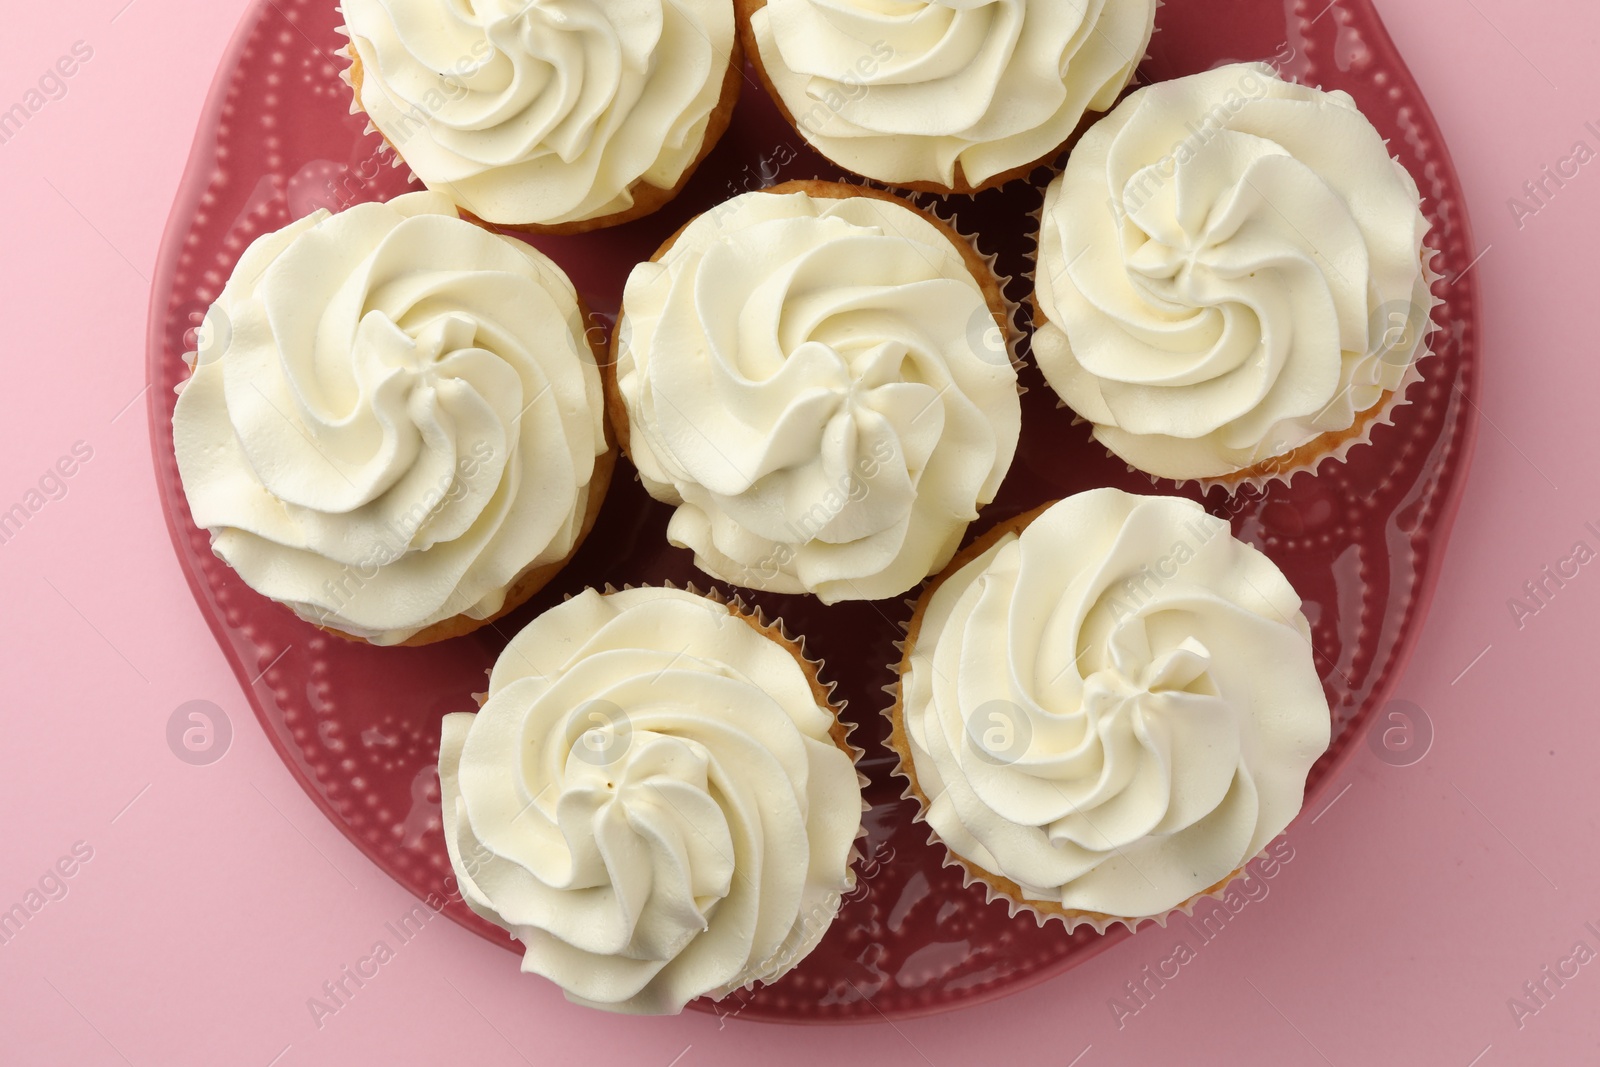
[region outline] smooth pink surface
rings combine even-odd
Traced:
[[[14,204],[5,265],[21,382],[0,400],[9,446],[0,457],[0,510],[19,499],[79,440],[94,456],[0,553],[13,724],[0,785],[8,825],[0,865],[0,910],[11,905],[80,840],[94,856],[0,953],[9,1063],[427,1062],[451,1055],[479,1062],[706,1063],[853,1061],[964,1063],[1018,1042],[1046,1063],[1357,1063],[1582,1062],[1593,1057],[1600,980],[1585,966],[1518,1028],[1506,1001],[1584,942],[1600,949],[1600,862],[1594,858],[1590,753],[1599,737],[1576,666],[1591,656],[1595,593],[1581,571],[1519,629],[1505,601],[1600,528],[1600,493],[1587,459],[1596,434],[1584,408],[1600,373],[1582,359],[1598,205],[1582,171],[1519,226],[1505,202],[1600,129],[1591,56],[1600,19],[1589,5],[1432,0],[1380,5],[1461,166],[1483,256],[1485,421],[1468,495],[1429,624],[1398,695],[1425,708],[1436,728],[1432,751],[1411,768],[1358,756],[1333,807],[1291,835],[1295,856],[1256,903],[1118,1028],[1107,1000],[1170,952],[1169,936],[1142,937],[1034,990],[991,1006],[893,1027],[785,1032],[695,1017],[615,1021],[567,1006],[549,986],[516,977],[505,954],[444,924],[431,924],[318,1029],[305,1001],[368,952],[412,901],[323,821],[270,752],[185,589],[156,508],[139,392],[147,277],[205,89],[243,3],[229,0],[182,11],[118,0],[89,9],[28,9],[4,44],[3,109],[81,39],[95,54],[0,152],[0,176]],[[192,698],[218,701],[234,719],[234,745],[220,764],[193,768],[168,751],[165,726],[173,709]]]

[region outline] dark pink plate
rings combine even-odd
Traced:
[[[313,209],[393,196],[408,188],[404,171],[389,169],[362,117],[349,115],[334,0],[262,0],[244,22],[216,79],[167,231],[153,293],[148,355],[154,466],[176,549],[200,605],[274,746],[318,806],[372,860],[418,897],[441,894],[449,868],[441,832],[436,759],[440,715],[468,708],[508,635],[566,595],[589,585],[704,580],[663,538],[670,508],[651,502],[624,465],[589,542],[551,588],[496,628],[424,649],[375,649],[328,637],[248,589],[210,553],[207,535],[192,525],[174,464],[170,423],[175,385],[187,375],[180,356],[248,241]],[[1311,773],[1307,810],[1313,810],[1393,687],[1421,626],[1464,478],[1474,430],[1478,301],[1471,266],[1475,253],[1455,172],[1430,111],[1367,0],[1188,0],[1163,6],[1142,81],[1172,78],[1233,60],[1272,59],[1299,81],[1350,91],[1421,185],[1439,258],[1436,352],[1393,427],[1380,427],[1349,463],[1245,499],[1213,492],[1204,502],[1282,566],[1303,596],[1335,721],[1335,742]],[[751,995],[700,1007],[754,1019],[844,1021],[910,1017],[995,998],[1053,976],[1131,935],[1036,926],[966,888],[912,821],[882,744],[882,692],[906,608],[898,601],[825,607],[804,598],[759,595],[753,599],[805,636],[848,702],[871,781],[862,882],[817,950],[786,978]],[[784,123],[759,88],[748,84],[729,133],[677,201],[651,218],[596,234],[537,242],[566,269],[606,327],[628,270],[688,218],[735,193],[788,178],[837,177]],[[1001,497],[977,524],[980,529],[1052,499],[1104,484],[1150,493],[1152,484],[1105,457],[1029,366],[1022,446]],[[948,203],[1012,276],[1026,271],[1039,189],[1024,187]],[[518,947],[455,900],[445,910],[462,925],[508,948]]]

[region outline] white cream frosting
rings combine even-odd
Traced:
[[[1282,82],[1266,66],[1236,65],[1138,90],[1086,133],[1045,195],[1036,298],[1048,322],[1034,335],[1033,351],[1049,382],[1112,452],[1150,474],[1177,479],[1226,476],[1283,455],[1329,431],[1344,431],[1398,387],[1424,347],[1433,300],[1423,262],[1424,219],[1416,185],[1348,95]]]
[[[764,70],[804,137],[828,158],[857,173],[890,183],[930,182],[953,187],[958,162],[967,183],[978,186],[994,176],[1043,159],[1067,140],[1086,112],[1109,110],[1143,58],[1152,34],[1157,0],[769,0],[749,21]]]
[[[363,74],[359,104],[425,185],[447,193],[473,215],[494,223],[555,225],[615,214],[632,207],[635,182],[671,190],[699,156],[712,112],[720,100],[736,37],[730,0],[357,0],[342,0],[346,25]]]
[[[496,663],[481,712],[445,716],[440,754],[444,827],[449,854],[466,903],[525,943],[524,970],[555,980],[572,1000],[622,1013],[676,1014],[690,1000],[777,978],[803,959],[822,937],[855,879],[849,863],[863,804],[853,761],[829,737],[834,721],[792,653],[713,601],[678,590],[639,588],[603,596],[590,589],[538,618],[513,639]]]
[[[601,383],[572,286],[557,266],[528,245],[463,222],[445,197],[421,192],[332,214],[318,211],[251,243],[203,323],[201,352],[176,404],[173,429],[179,471],[195,522],[211,531],[213,551],[257,591],[287,604],[306,620],[390,645],[454,615],[487,618],[503,606],[506,587],[526,569],[565,559],[579,534],[597,458],[607,451]]]
[[[636,266],[626,285],[618,351],[618,383],[629,414],[631,455],[651,495],[678,507],[667,530],[672,543],[691,548],[702,571],[737,585],[788,593],[814,592],[825,602],[898,596],[949,561],[978,507],[992,500],[1013,458],[1021,425],[1016,377],[983,291],[951,239],[911,208],[877,198],[830,199],[795,193],[746,193],[693,220],[659,261]]]
[[[1300,809],[1307,772],[1330,742],[1330,712],[1312,658],[1309,629],[1295,591],[1274,564],[1191,501],[1099,489],[1069,498],[1042,512],[1020,535],[1008,534],[937,587],[926,609],[904,680],[903,714],[919,788],[931,799],[927,823],[954,853],[1019,885],[1027,899],[1120,918],[1159,917],[1241,868],[1287,826]]]

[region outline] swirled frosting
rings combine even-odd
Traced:
[[[702,571],[734,584],[789,593],[814,592],[825,602],[897,596],[949,561],[978,507],[992,500],[1013,458],[1021,423],[1016,377],[984,293],[954,243],[927,219],[897,202],[867,197],[832,199],[795,191],[738,196],[692,222],[657,261],[636,266],[626,285],[618,349],[618,383],[630,417],[630,453],[651,495],[678,506],[667,531],[672,543],[692,548]]]
[[[604,596],[590,590],[537,618],[499,656],[481,712],[445,716],[440,756],[444,826],[449,853],[465,902],[525,943],[524,969],[556,981],[573,1001],[625,1013],[675,1014],[690,1000],[774,979],[798,963],[821,938],[855,879],[848,865],[863,806],[853,761],[829,736],[836,721],[793,654],[721,605],[679,590],[640,588]]]
[[[824,155],[854,172],[890,183],[928,182],[954,188],[957,168],[971,186],[1047,157],[1068,139],[1086,112],[1109,110],[1142,59],[1153,30],[1157,0],[932,0],[769,0],[750,17],[750,29],[766,74],[802,134]]]
[[[251,243],[202,325],[200,352],[176,405],[173,428],[179,471],[195,522],[211,531],[213,550],[257,591],[285,603],[310,621],[384,644],[398,643],[454,615],[486,619],[502,607],[507,586],[528,568],[564,560],[578,538],[598,457],[607,452],[601,383],[570,282],[552,262],[531,247],[464,222],[442,195],[420,192],[331,214],[318,211]]]
[[[362,69],[359,104],[425,185],[444,192],[480,219],[503,224],[560,224],[615,214],[631,207],[636,182],[671,190],[700,155],[710,117],[718,104],[736,40],[731,0],[480,0],[468,4],[441,0],[343,0],[346,25]]]
[[[1050,384],[1116,455],[1151,474],[1177,479],[1220,477],[1254,467],[1331,432],[1344,431],[1398,388],[1424,345],[1432,303],[1422,257],[1426,230],[1416,185],[1348,95],[1282,82],[1266,66],[1236,65],[1138,90],[1085,134],[1046,195],[1036,298],[1047,322],[1036,331],[1032,349]]]
[[[953,853],[1020,886],[1025,899],[1118,918],[1158,917],[1242,868],[1297,815],[1308,770],[1330,741],[1330,718],[1297,594],[1275,565],[1191,501],[1099,489],[1070,498],[1042,511],[1021,533],[1008,533],[941,583],[927,602],[905,676],[901,711],[928,823]]]

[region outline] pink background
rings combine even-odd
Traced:
[[[443,921],[429,925],[319,1029],[306,1001],[369,951],[413,902],[320,817],[261,735],[180,574],[156,500],[141,393],[149,277],[205,92],[246,1],[89,0],[12,6],[0,52],[0,112],[82,40],[94,55],[0,152],[0,201],[8,205],[2,274],[17,378],[0,395],[0,512],[21,499],[79,441],[94,455],[0,552],[8,733],[0,752],[0,912],[21,900],[62,857],[93,850],[53,900],[0,949],[0,1047],[8,1064],[288,1064],[397,1062],[703,1064],[854,1062],[957,1064],[989,1059],[1000,1047],[1055,1067],[1161,1062],[1499,1065],[1600,1060],[1600,962],[1582,967],[1518,1025],[1507,1002],[1583,943],[1600,952],[1600,863],[1593,806],[1600,719],[1576,666],[1594,660],[1600,560],[1519,625],[1506,602],[1583,540],[1600,550],[1600,477],[1591,461],[1600,373],[1589,332],[1600,253],[1600,161],[1590,165],[1534,215],[1515,220],[1507,201],[1600,128],[1599,9],[1589,0],[1378,0],[1392,32],[1432,103],[1461,170],[1480,244],[1485,313],[1483,423],[1468,491],[1429,622],[1397,695],[1423,708],[1435,731],[1431,751],[1411,767],[1390,766],[1363,749],[1324,803],[1289,834],[1295,857],[1251,906],[1121,1026],[1107,1002],[1169,953],[1176,935],[1153,929],[1053,981],[996,1004],[896,1026],[783,1029],[693,1014],[657,1020],[614,1019],[567,1005],[553,986],[517,974],[514,957]],[[165,724],[180,703],[214,700],[233,720],[233,745],[218,764],[191,767],[169,751]]]

